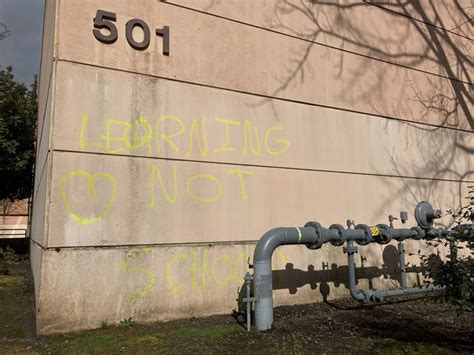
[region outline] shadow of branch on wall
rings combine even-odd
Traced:
[[[379,202],[379,208],[387,207],[394,195],[399,197],[411,206],[422,200],[434,199],[433,204],[453,208],[462,206],[463,182],[472,182],[474,177],[469,155],[474,152],[472,133],[474,129],[472,79],[474,64],[472,55],[474,31],[472,24],[474,8],[465,6],[459,1],[446,2],[438,1],[423,2],[423,7],[419,0],[367,1],[354,2],[343,0],[326,1],[320,0],[281,0],[276,2],[272,13],[268,15],[267,24],[270,28],[301,39],[301,48],[291,53],[291,58],[278,77],[280,85],[273,90],[273,95],[279,95],[292,86],[305,85],[309,73],[313,76],[308,80],[316,80],[310,54],[317,50],[330,64],[329,73],[318,71],[319,77],[328,76],[333,80],[343,80],[339,95],[340,102],[351,103],[366,101],[376,115],[397,118],[397,120],[386,120],[385,129],[397,130],[400,137],[404,136],[406,155],[415,147],[419,156],[407,163],[407,159],[400,152],[395,156],[390,147],[384,149],[386,158],[392,167],[392,174],[400,178],[387,183],[387,198]],[[450,201],[436,199],[434,192],[445,182],[455,182],[458,186],[451,192]],[[403,77],[405,85],[388,97],[383,94],[398,77]],[[400,97],[409,97],[401,103],[396,99]],[[447,126],[458,130],[439,129]],[[415,134],[419,130],[425,134]]]
[[[308,72],[314,71],[308,55],[313,51],[327,52],[333,65],[332,80],[344,79],[344,86],[339,95],[346,102],[372,99],[370,103],[376,113],[390,117],[397,116],[409,121],[431,123],[434,117],[440,117],[435,126],[463,127],[462,121],[466,121],[470,129],[474,129],[472,113],[473,104],[472,81],[473,60],[472,55],[472,19],[468,13],[471,9],[465,9],[455,0],[452,7],[440,2],[430,2],[424,7],[416,0],[400,0],[388,3],[371,1],[351,2],[343,0],[332,1],[310,0],[281,0],[276,3],[273,13],[268,16],[268,27],[302,39],[301,49],[295,51],[278,79],[280,85],[272,91],[275,96],[283,92],[290,86],[303,84]],[[404,69],[396,72],[396,76],[407,75],[407,86],[401,89],[411,91],[412,101],[418,104],[415,110],[409,102],[402,107],[394,101],[376,102],[383,98],[379,93],[384,92],[394,78],[394,74],[386,72],[390,66],[373,64],[375,60],[393,64]],[[367,58],[355,66],[344,68],[345,57],[354,55]],[[409,79],[411,69],[425,74],[422,85]],[[456,19],[456,32],[446,29],[444,18]],[[290,25],[291,19],[296,13],[305,23],[300,25]],[[379,16],[393,25],[380,24]],[[370,18],[362,16],[370,13]]]

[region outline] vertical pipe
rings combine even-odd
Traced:
[[[398,244],[399,261],[400,271],[401,287],[403,288],[407,288],[407,275],[406,271],[405,252],[404,245],[403,241],[399,241]]]
[[[352,297],[360,301],[365,301],[365,296],[358,292],[356,285],[356,277],[355,266],[354,255],[357,251],[357,247],[353,245],[355,244],[353,240],[348,240],[347,243],[346,251],[348,255],[348,262],[349,284],[349,289]]]
[[[354,247],[354,243],[351,239],[347,242],[348,250],[348,259],[349,279],[349,284],[351,287],[356,285],[355,269],[354,252],[348,249]]]
[[[244,279],[245,280],[246,290],[246,311],[247,327],[247,331],[250,332],[251,324],[251,296],[250,285],[252,277],[251,277],[250,273],[247,272]]]
[[[254,262],[254,284],[255,290],[254,294],[257,298],[255,304],[255,324],[258,330],[270,330],[273,323],[273,300],[272,293],[273,289],[272,284],[272,275],[271,260],[267,261]]]
[[[280,245],[297,244],[312,244],[319,241],[319,236],[313,227],[290,227],[288,228],[276,228],[269,231],[261,238],[257,244],[254,254],[254,276],[253,280],[254,284],[254,296],[255,302],[254,306],[255,316],[255,325],[257,330],[262,331],[271,329],[273,322],[273,299],[272,295],[273,291],[272,282],[272,266],[271,261],[274,250]]]

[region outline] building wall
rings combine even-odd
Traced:
[[[34,262],[38,332],[49,333],[96,327],[104,320],[114,322],[130,317],[138,322],[231,312],[256,241],[266,230],[279,226],[300,226],[313,219],[326,226],[352,218],[358,223],[384,223],[388,215],[412,209],[423,199],[443,208],[456,207],[472,178],[473,157],[466,148],[474,144],[469,103],[465,96],[470,73],[459,64],[458,76],[453,80],[453,63],[436,60],[440,49],[426,42],[434,27],[369,4],[297,7],[301,2],[191,1],[47,1],[41,76],[40,95],[45,118],[40,128],[33,217]],[[348,296],[345,284],[346,260],[341,248],[327,247],[315,252],[302,247],[280,247],[274,258],[276,304],[303,303]],[[398,286],[393,245],[361,247],[361,259],[357,261],[361,286],[388,287]],[[118,40],[104,45],[93,36],[93,20],[98,9],[117,13]],[[150,46],[141,52],[131,47],[125,37],[125,23],[134,17],[145,21],[152,31]],[[471,45],[460,33],[436,29],[448,45],[445,54],[451,59],[458,49]],[[153,35],[155,28],[170,26],[170,56],[162,54],[162,39]],[[419,282],[419,270],[414,268],[411,283]],[[141,41],[142,31],[134,30],[135,41]],[[451,222],[446,216],[440,223],[447,225]]]
[[[56,39],[57,1],[53,0],[45,0],[40,71],[39,81],[38,102],[38,114],[36,152],[35,171],[35,177],[32,200],[33,206],[31,214],[31,231],[30,236],[31,246],[30,251],[35,290],[36,310],[40,310],[39,299],[41,280],[42,251],[47,247],[47,234],[49,218],[47,213],[49,205],[49,196],[51,176],[50,167],[50,149],[51,145],[50,140],[51,121],[53,113],[54,99],[54,70],[56,50]]]

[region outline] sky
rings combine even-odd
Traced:
[[[3,69],[11,64],[16,80],[29,85],[33,82],[34,75],[39,73],[40,57],[42,34],[44,0],[0,0],[0,23],[4,23],[10,31],[10,36],[0,41],[0,65]]]

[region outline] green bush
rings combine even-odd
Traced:
[[[447,212],[455,218],[456,225],[453,229],[457,232],[445,240],[434,240],[427,243],[430,245],[436,247],[442,244],[450,247],[450,252],[447,256],[448,258],[445,262],[433,254],[429,256],[421,255],[422,265],[425,269],[424,273],[425,277],[432,280],[435,285],[442,286],[446,288],[444,295],[446,300],[455,304],[459,312],[474,311],[474,260],[472,256],[474,253],[474,186],[470,186],[466,205],[462,207],[457,211],[450,210]],[[469,249],[469,254],[464,253],[460,256],[458,251]]]

